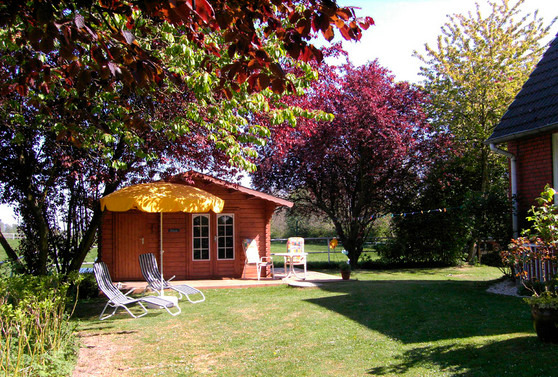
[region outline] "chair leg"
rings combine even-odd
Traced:
[[[104,317],[103,316],[103,315],[105,312],[110,303],[111,302],[107,302],[107,303],[103,309],[99,317],[99,320],[103,320],[108,318],[114,315],[117,309],[117,306],[115,306],[113,311],[112,314],[108,315]]]
[[[260,280],[261,274],[261,265],[258,264],[257,267],[257,276],[258,280]]]
[[[138,318],[142,317],[147,314],[147,309],[143,306],[141,302],[137,302],[143,310],[143,313],[139,315],[135,315],[129,310],[127,306],[123,305],[111,305],[108,301],[104,308],[99,317],[99,320],[104,320],[111,317],[115,315],[118,308],[121,307],[125,309],[128,313],[128,314],[134,318]],[[103,315],[109,305],[114,308],[114,309],[111,314],[107,315],[103,317]]]
[[[186,298],[193,304],[199,303],[205,301],[205,297],[203,293],[200,290],[199,294],[203,297],[202,298],[198,300],[194,300],[190,299],[190,296],[188,295],[186,295]]]
[[[173,313],[170,311],[168,307],[164,306],[162,306],[171,316],[175,316],[181,313],[181,309],[179,305],[177,303],[176,308],[177,306],[177,312]]]

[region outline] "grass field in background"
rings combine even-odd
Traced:
[[[97,257],[97,247],[93,247],[89,252],[85,259],[84,263],[90,263],[94,262]],[[7,260],[7,255],[3,247],[1,245],[0,247],[0,262]],[[20,240],[18,239],[7,239],[8,243],[10,244],[12,248],[16,248],[19,244]]]
[[[327,244],[313,244],[307,243],[305,246],[305,251],[309,253],[308,258],[308,263],[319,262],[328,263]],[[347,257],[341,253],[342,247],[338,246],[330,255],[329,261],[336,264],[347,261]],[[277,253],[286,252],[286,244],[279,242],[271,242],[271,253]],[[88,254],[85,260],[85,263],[93,263],[97,257],[97,249],[95,246]],[[377,259],[377,254],[371,251],[373,249],[364,249],[369,250],[362,255],[373,260]],[[7,256],[3,248],[0,245],[0,261],[6,260]],[[283,257],[274,257],[274,263],[279,266],[283,265]],[[8,239],[8,241],[14,249],[19,244],[19,240],[14,240]]]
[[[3,247],[0,244],[0,262],[3,261],[5,261],[7,259],[7,255]],[[17,239],[7,239],[7,241],[13,249],[19,245],[19,240]]]
[[[328,248],[326,242],[320,244],[310,243],[305,243],[304,247],[306,252],[308,253],[307,259],[309,264],[322,264],[328,262]],[[341,245],[339,245],[329,253],[329,262],[336,264],[347,261],[347,256],[341,253],[343,249]],[[283,253],[287,251],[286,244],[285,242],[272,242],[270,247],[271,253]],[[370,260],[376,260],[379,258],[376,252],[374,252],[372,248],[365,248],[365,250],[361,256],[360,260],[366,258]],[[284,262],[284,258],[279,256],[273,257],[274,265],[282,266]]]
[[[352,281],[325,284],[318,288],[295,288],[284,286],[253,288],[204,290],[207,301],[194,305],[181,301],[182,314],[173,318],[161,310],[151,310],[147,316],[136,320],[123,313],[101,323],[97,318],[107,300],[103,298],[78,303],[78,316],[82,339],[104,339],[114,345],[109,355],[117,366],[120,376],[155,376],[162,375],[185,376],[386,376],[553,376],[558,368],[558,345],[540,344],[533,330],[528,306],[520,298],[487,293],[485,289],[502,276],[497,268],[468,266],[460,268],[364,271],[353,271]]]

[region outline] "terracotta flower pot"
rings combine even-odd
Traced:
[[[539,339],[543,342],[550,343],[554,343],[558,344],[558,309],[542,309],[538,307],[532,306],[531,309],[534,325],[535,330]]]
[[[350,278],[351,271],[349,270],[342,270],[341,273],[342,279],[345,280],[349,280]]]

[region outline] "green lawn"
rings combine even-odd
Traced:
[[[3,247],[0,244],[0,262],[7,260],[7,255]],[[19,240],[17,239],[9,239],[8,237],[7,241],[13,249],[19,245]]]
[[[89,262],[94,262],[97,256],[97,247],[93,247],[89,252],[84,262],[86,263]],[[0,248],[0,262],[5,260],[7,259],[7,255],[3,247],[1,245]],[[7,239],[8,243],[13,247],[11,248],[16,248],[19,244],[20,241],[17,239],[13,240],[11,239]]]
[[[553,376],[558,368],[558,346],[541,344],[534,334],[527,305],[519,298],[491,294],[484,291],[500,274],[497,269],[488,267],[373,271],[352,271],[355,281],[331,283],[320,288],[301,289],[283,286],[259,288],[206,290],[206,302],[195,305],[181,302],[182,314],[174,318],[159,310],[151,310],[148,316],[134,320],[123,313],[103,322],[96,320],[104,304],[104,299],[80,303],[78,307],[79,326],[85,343],[107,341],[118,348],[111,353],[119,375],[130,376],[450,376]]]
[[[312,244],[305,244],[305,250],[310,253],[308,259],[309,263],[316,262],[328,262],[327,245],[325,244],[320,245]],[[331,252],[329,261],[333,263],[338,263],[342,261],[346,261],[347,257],[340,252],[342,248],[338,246],[332,254]],[[271,253],[287,252],[285,243],[271,243]],[[95,246],[88,254],[84,262],[94,262],[97,256],[97,249]],[[4,250],[0,245],[0,262],[8,259]],[[279,266],[283,266],[283,258],[277,256],[273,261]],[[372,259],[377,259],[376,253],[370,251],[370,250],[362,254],[367,255]],[[12,247],[16,248],[20,240],[12,240],[8,240]]]

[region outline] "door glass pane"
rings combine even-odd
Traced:
[[[193,215],[193,244],[193,260],[209,260],[209,249],[210,245],[209,238],[209,217],[206,215]]]
[[[219,215],[218,218],[218,259],[234,259],[234,217],[230,215]]]

